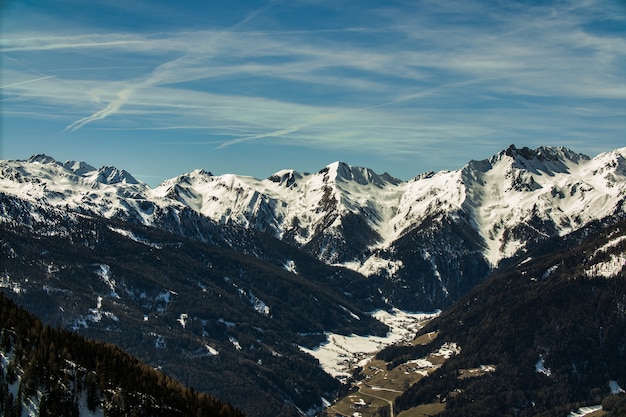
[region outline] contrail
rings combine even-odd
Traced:
[[[132,93],[139,89],[152,86],[168,79],[170,69],[177,67],[179,63],[189,59],[187,55],[157,66],[148,76],[144,81],[134,86],[125,88],[117,94],[118,98],[112,101],[104,108],[96,112],[91,115],[78,120],[67,126],[64,130],[66,132],[74,132],[91,122],[96,120],[100,120],[118,112],[121,107],[128,102]],[[248,14],[240,21],[216,34],[216,39],[228,32],[252,20],[270,9],[283,0],[272,0],[264,6]]]
[[[267,133],[250,136],[242,137],[222,143],[215,149],[221,149],[239,143],[259,139],[271,137],[277,137],[297,132],[310,123],[305,123],[303,124],[299,124],[283,129],[274,131]]]
[[[16,86],[24,84],[30,83],[47,79],[54,78],[57,76],[55,75],[50,75],[52,76],[47,76],[29,80],[19,82],[2,86],[0,86],[0,88],[7,88]]]
[[[69,125],[63,130],[73,132],[79,129],[86,124],[91,122],[97,120],[103,119],[114,113],[118,111],[121,106],[128,100],[131,90],[132,89],[125,89],[118,93],[118,99],[112,101],[103,109],[87,117],[80,119]]]

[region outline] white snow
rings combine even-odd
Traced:
[[[103,264],[97,264],[98,268],[96,272],[103,282],[109,286],[110,290],[110,297],[115,298],[120,298],[116,291],[116,281],[113,277],[111,271],[110,266]]]
[[[155,301],[165,302],[165,307],[157,307],[157,312],[160,314],[166,312],[169,306],[172,301],[172,296],[178,295],[177,294],[177,293],[173,291],[169,290],[165,290],[165,291],[160,293],[156,296],[155,297]]]
[[[360,214],[381,237],[376,248],[388,248],[392,242],[427,218],[444,213],[455,219],[462,210],[472,219],[477,230],[486,240],[485,256],[493,265],[523,248],[524,242],[504,238],[505,231],[527,221],[536,210],[562,227],[560,234],[565,234],[593,220],[611,214],[626,189],[618,160],[626,154],[626,148],[589,159],[581,158],[559,148],[541,152],[553,153],[546,159],[514,160],[503,152],[485,161],[471,162],[462,169],[429,174],[404,182],[380,176],[365,168],[351,167],[335,161],[319,173],[305,174],[284,170],[275,174],[273,179],[259,180],[249,177],[229,175],[206,177],[194,172],[188,175],[190,182],[172,180],[160,186],[171,190],[174,184],[184,188],[191,199],[187,204],[217,221],[233,222],[245,227],[254,227],[254,219],[262,213],[270,216],[261,218],[263,224],[280,236],[291,229],[296,219],[300,231],[294,237],[301,244],[307,243],[320,223],[327,220],[327,213],[335,217],[328,230],[340,226],[342,213],[352,212]],[[344,265],[370,276],[386,267],[385,260],[377,258],[376,251],[372,251],[372,258],[359,262],[348,262]],[[333,200],[337,203],[320,210],[320,202]],[[287,187],[285,178],[294,178],[294,183]],[[551,159],[556,154],[558,161]]]
[[[581,407],[576,411],[571,411],[568,416],[569,417],[583,417],[589,414],[593,413],[597,411],[602,410],[602,405],[596,405],[594,406]]]
[[[626,266],[626,251],[625,253],[615,254],[609,255],[609,260],[603,262],[599,262],[590,266],[585,270],[585,274],[589,277],[595,277],[599,276],[607,278],[612,278],[617,276]]]
[[[291,260],[287,260],[284,265],[284,269],[294,274],[298,274],[296,266],[295,261]]]
[[[432,353],[432,356],[440,356],[445,359],[449,359],[453,356],[457,355],[461,352],[461,348],[454,342],[445,342],[440,348],[437,352]]]
[[[250,290],[249,295],[250,302],[255,310],[256,311],[261,314],[268,316],[270,315],[270,307],[264,302],[257,297],[256,297]]]
[[[157,295],[155,298],[156,301],[163,301],[167,304],[168,304],[172,301],[171,300],[172,291],[168,290],[165,291]]]
[[[612,278],[617,276],[626,266],[626,251],[622,251],[617,253],[611,253],[608,260],[597,262],[591,265],[585,270],[585,274],[589,277],[595,277],[599,276],[607,278]],[[602,258],[607,251],[615,248],[623,242],[626,241],[626,235],[622,235],[613,238],[596,250],[591,257],[593,263],[595,257]]]
[[[280,238],[288,234],[299,244],[307,244],[322,225],[330,225],[323,230],[327,234],[339,233],[343,216],[350,212],[360,215],[381,238],[371,249],[371,258],[348,262],[344,265],[369,275],[386,269],[391,276],[402,264],[388,265],[378,257],[376,249],[389,249],[394,241],[426,220],[434,218],[467,219],[486,242],[484,255],[492,265],[524,248],[524,242],[505,236],[506,231],[520,225],[528,225],[528,220],[537,215],[559,226],[559,234],[566,234],[592,221],[613,214],[626,191],[625,163],[626,147],[588,159],[563,148],[539,148],[536,155],[526,160],[524,156],[510,157],[505,150],[484,161],[472,161],[458,170],[424,174],[410,181],[401,181],[386,175],[379,175],[368,169],[334,162],[316,174],[301,174],[292,170],[282,170],[265,180],[230,174],[214,176],[200,169],[166,181],[154,189],[133,179],[127,172],[110,167],[96,168],[74,161],[63,164],[43,155],[28,161],[1,161],[0,189],[5,193],[60,208],[88,208],[95,214],[107,217],[136,217],[148,226],[154,223],[155,212],[177,212],[188,207],[218,222],[265,230]],[[112,228],[116,232],[149,245],[155,245],[122,228]],[[330,248],[324,259],[331,263],[336,261]]]
[[[102,305],[103,297],[99,296],[96,299],[96,308],[89,308],[89,313],[86,315],[82,315],[75,319],[74,319],[72,327],[73,330],[78,331],[81,327],[88,328],[89,326],[89,322],[94,323],[99,323],[105,318],[117,322],[120,320],[113,312],[102,310]]]
[[[609,386],[611,390],[611,394],[615,395],[624,393],[625,392],[614,379],[609,381]]]
[[[241,350],[242,348],[239,342],[235,337],[231,336],[229,336],[229,340],[233,345],[236,349],[237,350]]]
[[[622,242],[626,241],[626,235],[622,235],[612,239],[608,242],[599,248],[595,251],[594,255],[596,255],[600,252],[603,252],[618,246]]]
[[[40,410],[41,399],[43,398],[43,394],[41,391],[37,390],[34,396],[30,396],[22,399],[23,410],[22,408],[22,416],[31,417],[40,417],[39,409]]]
[[[416,359],[407,361],[406,363],[409,364],[415,364],[417,368],[421,370],[423,369],[427,369],[432,368],[434,367],[433,363],[423,358],[419,358],[421,359]]]
[[[545,361],[542,355],[540,357],[536,364],[535,363],[535,368],[536,372],[541,373],[542,373],[547,376],[551,376],[551,370],[545,367]]]
[[[433,274],[438,281],[444,294],[447,296],[449,293],[446,287],[443,282],[442,278],[435,261],[428,251],[424,250],[422,255],[423,259],[429,261]]]
[[[166,340],[164,336],[160,334],[158,334],[152,333],[152,334],[155,338],[155,348],[158,349],[165,349],[166,347]]]
[[[372,255],[362,262],[358,261],[348,261],[340,265],[356,271],[367,277],[373,275],[382,274],[388,277],[393,277],[404,265],[401,260],[391,260],[383,258],[377,255]]]
[[[542,279],[546,279],[554,272],[558,269],[559,265],[554,265],[546,270],[542,276]]]
[[[521,262],[517,265],[518,267],[529,262],[533,260],[533,258],[531,257],[527,257],[526,259]]]
[[[217,321],[220,323],[224,324],[227,327],[235,327],[236,325],[236,323],[224,320],[223,318],[219,318]]]
[[[109,229],[121,235],[129,238],[134,241],[156,249],[162,249],[161,245],[151,242],[137,236],[131,231],[125,229],[109,226]]]
[[[441,314],[439,310],[432,313],[414,312],[405,311],[394,308],[390,311],[382,310],[377,310],[371,313],[373,317],[390,327],[390,331],[387,336],[393,338],[397,338],[392,343],[403,340],[407,340],[413,337],[421,327],[425,324],[423,323]]]
[[[15,293],[18,294],[25,292],[25,291],[21,286],[19,282],[13,282],[9,276],[5,274],[6,275],[0,276],[0,288],[6,288]]]
[[[183,329],[185,329],[187,324],[188,316],[188,314],[182,312],[177,320],[181,325]]]
[[[380,310],[371,314],[391,328],[389,332],[385,337],[352,335],[346,336],[327,332],[327,341],[321,345],[313,349],[302,347],[300,349],[318,359],[324,371],[333,376],[341,379],[351,375],[351,369],[357,365],[363,366],[381,349],[392,344],[412,339],[416,333],[426,322],[440,313],[412,313],[395,309],[390,312]]]
[[[348,313],[353,319],[360,320],[360,317],[345,307],[341,305],[339,305],[340,308]]]
[[[219,351],[209,345],[205,345],[206,348],[208,352],[211,356],[215,356],[219,355]]]
[[[110,167],[97,169],[85,163],[72,161],[65,164],[40,156],[28,161],[1,161],[3,174],[0,178],[0,189],[9,194],[61,208],[87,207],[95,214],[110,218],[120,214],[129,214],[137,200],[149,201],[159,206],[159,199],[155,197],[149,186],[138,181],[125,171]],[[136,213],[147,225],[152,222],[151,216],[139,210]]]

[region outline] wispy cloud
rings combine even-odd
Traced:
[[[234,145],[240,143],[259,139],[270,138],[275,138],[295,133],[301,130],[305,125],[294,125],[283,129],[277,130],[265,133],[248,136],[243,136],[236,139],[230,140],[222,143],[217,147],[218,149],[223,148]]]
[[[21,85],[39,81],[57,77],[54,75],[50,75],[52,76],[46,76],[33,79],[25,80],[26,81],[15,82],[11,84],[0,86],[0,88],[4,88],[15,87]]]
[[[127,102],[129,98],[132,91],[131,89],[124,89],[117,94],[118,98],[110,103],[104,108],[102,110],[98,111],[87,117],[82,118],[74,122],[66,127],[65,131],[73,132],[79,129],[86,124],[96,120],[100,120],[105,118],[117,112],[123,104]]]
[[[192,67],[194,62],[207,59],[194,56],[184,56],[159,65],[149,75],[139,82],[124,88],[117,93],[117,97],[111,101],[103,108],[66,126],[65,131],[74,132],[91,122],[104,119],[117,113],[129,100],[135,91],[163,83],[170,83],[184,81],[185,77],[180,78],[178,74],[185,72],[184,68]],[[75,48],[91,48],[96,47],[100,48],[123,47],[134,47],[143,43],[139,40],[121,40],[113,41],[109,40],[105,42],[82,42],[56,43],[34,46],[23,46],[21,51],[27,51],[31,48],[41,48],[41,50]],[[232,30],[243,25],[265,12],[280,2],[273,0],[262,7],[250,13],[238,23],[228,29]],[[227,32],[221,31],[216,33],[213,40],[217,40]],[[3,52],[11,52],[19,49],[8,47]]]
[[[333,7],[329,2],[269,2],[225,28],[185,31],[178,28],[162,32],[61,35],[54,33],[10,33],[2,38],[1,51],[21,62],[9,62],[4,70],[3,102],[8,112],[26,112],[33,106],[55,115],[64,114],[67,135],[88,128],[142,130],[202,130],[211,140],[197,140],[223,149],[255,141],[285,142],[329,149],[353,147],[379,153],[417,152],[462,140],[541,141],[547,137],[572,138],[591,125],[619,127],[620,111],[601,113],[607,109],[623,108],[626,100],[626,37],[624,31],[594,30],[598,22],[625,18],[595,1],[529,5],[507,3],[498,8],[479,1],[441,1],[409,2],[401,8],[383,3],[375,9],[355,10],[352,19],[307,30],[290,23],[279,27],[254,23],[264,17],[276,24],[275,13],[302,7]],[[117,68],[110,72],[79,70],[100,67]],[[57,75],[32,78],[32,74],[49,74],[53,68]]]

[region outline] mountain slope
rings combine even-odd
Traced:
[[[532,376],[537,384],[524,398],[540,398],[537,390],[562,395],[561,405],[598,397],[584,390],[609,376],[624,386],[621,375],[609,375],[575,356],[571,363],[592,375],[579,378],[584,387],[564,394],[561,386],[546,388],[526,366],[542,353],[542,365],[556,376],[552,353],[563,347],[545,335],[560,332],[564,325],[585,340],[596,337],[584,329],[610,326],[605,315],[580,331],[555,316],[578,317],[582,324],[600,310],[587,307],[572,311],[585,295],[598,305],[611,302],[603,291],[622,291],[618,280],[608,279],[615,287],[599,285],[623,265],[621,231],[609,231],[625,217],[626,148],[590,158],[563,148],[518,149],[513,146],[484,161],[472,161],[457,171],[426,173],[406,182],[338,162],[312,174],[283,170],[265,180],[197,171],[169,180],[153,190],[125,171],[110,167],[97,169],[83,162],[61,163],[40,154],[27,161],[0,161],[0,287],[7,288],[9,296],[50,323],[118,345],[197,389],[206,390],[237,405],[249,415],[290,416],[316,412],[343,387],[323,371],[316,360],[303,353],[300,347],[312,348],[326,341],[328,334],[384,334],[387,328],[364,312],[391,307],[427,311],[452,305],[458,298],[472,306],[472,330],[444,312],[440,334],[450,342],[458,342],[464,352],[476,350],[485,340],[473,338],[473,329],[485,325],[484,339],[519,326],[520,334],[505,334],[527,350],[499,363],[505,381],[515,381]],[[507,283],[504,287],[491,283],[481,288],[500,304],[472,303],[477,293],[463,299],[493,271]],[[538,324],[542,310],[552,328],[539,327],[543,338],[514,339],[532,329],[515,321],[525,314]],[[423,394],[419,384],[398,400],[398,407],[408,407]],[[464,408],[461,395],[453,401],[446,387],[425,388]],[[456,381],[453,368],[463,354],[441,368],[447,382]],[[544,268],[529,287],[520,272]],[[587,254],[575,247],[594,235],[597,241]],[[513,315],[506,309],[521,300],[530,300]],[[503,339],[486,352],[512,347]],[[525,409],[523,400],[505,405],[511,409]],[[545,410],[557,407],[541,393]],[[464,385],[470,402],[480,397]],[[560,274],[586,278],[551,280]],[[449,314],[460,314],[465,310],[457,304]],[[554,297],[556,309],[542,309]],[[565,294],[576,302],[558,304]],[[468,363],[463,365],[474,368],[490,362]],[[257,408],[258,398],[264,398],[264,410]],[[513,387],[511,396],[519,399],[521,394]],[[594,350],[611,349],[600,343]]]
[[[513,230],[540,212],[545,224],[538,232],[565,234],[591,221],[622,211],[626,165],[626,148],[600,155],[593,159],[565,148],[540,147],[535,150],[511,147],[484,161],[472,161],[458,171],[425,174],[405,183],[386,174],[378,175],[370,170],[336,162],[314,174],[300,174],[294,171],[281,171],[265,180],[230,175],[216,176],[197,171],[165,182],[154,190],[159,195],[173,197],[216,221],[266,230],[303,246],[330,233],[345,237],[352,237],[344,222],[355,216],[361,220],[359,230],[367,230],[369,244],[385,248],[435,215],[446,214],[453,217],[462,211],[471,219],[473,227],[485,241],[484,255],[494,266],[501,259],[511,255],[524,246],[520,231]],[[331,251],[328,246],[312,245],[319,257],[330,262],[345,262],[359,257],[340,250]]]
[[[407,300],[418,298],[428,308],[449,305],[482,281],[493,267],[507,258],[531,249],[536,245],[553,237],[563,236],[599,220],[614,221],[625,218],[626,178],[626,148],[600,155],[592,159],[563,148],[519,149],[512,147],[484,161],[472,161],[458,171],[431,173],[417,178],[409,183],[410,189],[403,196],[398,215],[394,220],[401,221],[396,228],[407,230],[400,238],[375,252],[375,258],[388,262],[399,261],[403,264],[388,279],[399,284],[405,294],[388,294],[391,303],[410,309]]]
[[[146,365],[112,345],[86,339],[74,333],[45,326],[31,314],[21,309],[0,293],[0,335],[2,342],[0,350],[0,409],[5,417],[28,415],[94,415],[113,416],[134,415],[195,417],[200,416],[223,417],[244,415],[231,406],[204,394],[199,394]]]
[[[295,250],[283,252],[280,266],[261,260],[267,253],[251,256],[148,227],[63,211],[5,195],[0,202],[0,212],[5,220],[0,225],[2,268],[0,286],[8,289],[11,298],[52,325],[73,329],[84,335],[116,344],[196,389],[212,393],[234,404],[251,416],[299,416],[298,409],[307,410],[322,406],[322,397],[332,398],[341,385],[323,371],[316,360],[300,350],[297,345],[312,347],[325,340],[325,332],[384,335],[386,327],[363,312],[339,288],[354,289],[353,294],[360,294],[363,278],[352,271],[329,267]],[[264,398],[263,408],[258,407],[258,398]]]
[[[396,400],[396,410],[410,409],[421,404],[445,402],[443,416],[480,415],[524,416],[537,415],[563,415],[584,405],[599,405],[607,395],[621,392],[626,383],[626,222],[613,225],[597,223],[564,237],[547,240],[491,277],[423,328],[420,334],[436,333],[435,348],[445,342],[457,344],[461,351],[430,376],[421,380]],[[422,357],[434,346],[396,346],[381,352],[379,357],[397,366],[409,360]]]
[[[166,181],[154,189],[137,181],[127,172],[109,167],[97,169],[83,163],[72,162],[61,163],[40,154],[27,161],[1,161],[0,186],[5,194],[78,212],[153,226],[190,238],[250,253],[259,252],[259,233],[274,237],[327,263],[343,265],[369,277],[385,299],[397,306],[412,310],[429,310],[448,306],[485,278],[491,269],[505,259],[553,236],[562,236],[599,219],[624,217],[626,188],[626,147],[590,158],[565,148],[540,147],[534,150],[512,146],[488,159],[470,162],[459,170],[423,174],[405,182],[385,174],[379,175],[368,169],[335,162],[313,174],[282,170],[264,180],[230,174],[217,176],[197,170]]]
[[[301,174],[292,170],[280,171],[264,180],[232,175],[213,176],[203,171],[197,171],[166,181],[154,190],[155,194],[179,201],[217,222],[262,230],[293,244],[307,247],[310,251],[329,263],[344,262],[366,249],[368,245],[380,240],[386,226],[386,220],[394,213],[392,202],[397,199],[401,181],[386,174],[380,176],[365,168],[351,167],[344,163],[334,162],[315,174]],[[357,230],[349,230],[351,221],[358,221]],[[351,245],[340,245],[341,239],[350,241]],[[366,236],[357,238],[357,232]]]

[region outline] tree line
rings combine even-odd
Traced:
[[[81,396],[86,395],[88,408],[94,412],[99,406],[106,417],[141,416],[243,417],[242,413],[232,406],[204,393],[199,393],[181,384],[172,378],[156,370],[111,344],[90,340],[70,331],[52,328],[17,306],[0,292],[0,340],[3,356],[0,380],[0,408],[2,415],[9,417],[21,415],[23,400],[40,396],[39,416],[59,416],[78,417]],[[16,383],[20,385],[16,393],[14,388]]]

